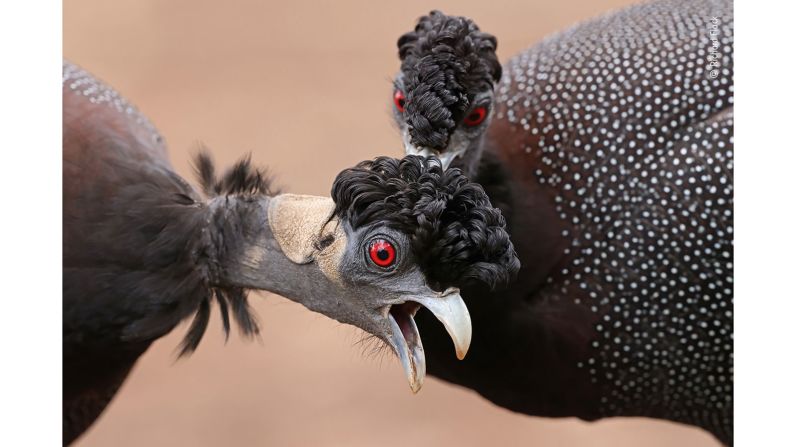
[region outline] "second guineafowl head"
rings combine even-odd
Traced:
[[[454,162],[469,174],[469,167],[476,166],[479,160],[482,140],[491,118],[495,86],[501,76],[501,66],[496,55],[497,40],[494,36],[480,31],[477,25],[469,18],[446,15],[439,11],[433,11],[428,15],[420,18],[414,30],[401,36],[398,41],[401,68],[394,81],[393,112],[408,154],[439,156],[445,168]]]

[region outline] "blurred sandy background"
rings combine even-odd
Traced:
[[[169,144],[172,161],[178,172],[192,180],[189,159],[199,141],[207,144],[222,167],[249,151],[257,164],[269,166],[278,176],[279,184],[291,192],[327,195],[336,172],[366,158],[401,154],[398,135],[391,124],[391,76],[398,68],[395,39],[413,26],[416,18],[434,8],[474,18],[481,28],[498,36],[501,61],[550,33],[632,1],[555,0],[506,3],[492,1],[308,2],[145,0],[84,0],[64,3],[64,55],[116,88],[154,122]],[[245,342],[234,333],[225,347],[217,314],[197,353],[187,360],[175,361],[175,349],[185,330],[183,325],[144,354],[109,408],[77,445],[86,446],[216,446],[220,445],[459,446],[716,446],[716,442],[703,431],[669,423],[639,419],[617,419],[595,423],[527,417],[496,407],[473,392],[429,378],[419,395],[413,397],[396,359],[391,355],[373,358],[357,343],[361,334],[275,295],[257,294],[251,297],[263,328],[261,342]]]

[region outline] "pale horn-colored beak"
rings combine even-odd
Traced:
[[[405,150],[407,155],[415,155],[425,157],[435,156],[438,157],[440,156],[440,152],[438,150],[434,150],[423,147],[418,148],[409,143],[410,144],[405,144]]]
[[[420,298],[416,300],[430,310],[434,315],[444,326],[453,341],[456,351],[457,358],[462,361],[467,353],[471,342],[472,334],[472,328],[470,315],[466,306],[460,294],[460,290],[456,288],[448,288],[437,297],[425,298]]]
[[[410,144],[405,145],[405,150],[407,155],[417,155],[425,157],[434,156],[440,159],[443,169],[447,169],[453,161],[461,152],[457,151],[445,151],[443,154],[436,150],[425,148],[418,148]]]
[[[390,341],[401,362],[411,388],[414,393],[418,392],[423,383],[426,370],[424,351],[418,329],[413,318],[421,305],[429,309],[443,325],[452,339],[458,359],[463,359],[468,351],[471,342],[472,328],[469,312],[457,288],[450,288],[443,292],[428,296],[413,298],[414,302],[408,302],[392,306],[389,310],[388,317],[392,333]]]
[[[459,154],[458,152],[446,152],[439,155],[439,158],[442,164],[443,169],[445,169],[449,168],[453,161]]]

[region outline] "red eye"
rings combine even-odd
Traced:
[[[402,91],[400,90],[395,90],[394,95],[394,102],[395,106],[400,112],[404,112],[405,108],[405,101],[406,103],[405,97]]]
[[[369,250],[369,255],[372,261],[377,265],[381,267],[388,267],[395,263],[396,256],[395,249],[391,243],[382,239],[376,239],[371,242]]]
[[[487,116],[487,112],[486,108],[481,106],[476,108],[467,116],[463,120],[464,124],[471,127],[481,124]]]

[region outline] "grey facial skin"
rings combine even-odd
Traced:
[[[437,293],[427,286],[424,276],[413,261],[406,236],[389,228],[373,225],[353,230],[347,221],[335,219],[329,220],[334,206],[331,198],[285,194],[271,198],[263,197],[254,202],[240,200],[239,207],[229,201],[239,200],[229,196],[215,199],[211,205],[230,215],[228,219],[245,237],[221,254],[219,265],[226,266],[219,276],[221,284],[274,292],[343,323],[352,324],[380,338],[394,350],[400,360],[413,392],[420,391],[425,374],[425,357],[419,333],[413,319],[420,306],[428,308],[443,324],[452,338],[458,357],[463,359],[469,347],[472,331],[469,314],[456,288]],[[368,252],[372,240],[385,239],[395,248],[395,264],[381,268],[373,262]]]
[[[398,128],[407,155],[436,156],[441,160],[445,169],[451,166],[461,168],[466,175],[471,176],[475,173],[480,160],[483,148],[483,139],[492,117],[492,105],[494,101],[494,90],[487,90],[476,95],[469,110],[456,124],[446,146],[442,147],[429,147],[415,144],[412,137],[412,130],[406,120],[404,114],[393,104],[392,109],[394,120]],[[466,116],[480,106],[487,108],[487,116],[480,124],[473,126],[468,126],[463,122]],[[403,74],[399,72],[394,81],[394,90],[405,91],[402,81]]]

